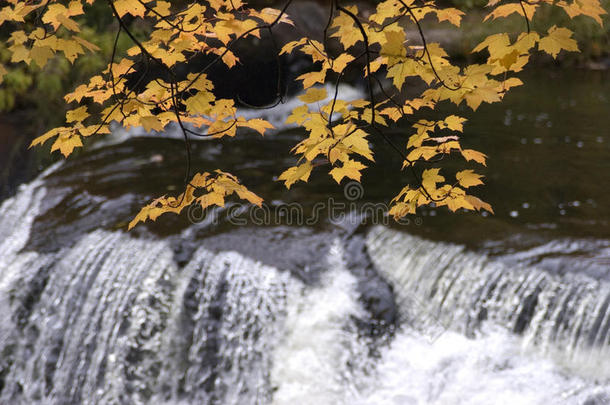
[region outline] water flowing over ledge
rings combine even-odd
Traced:
[[[372,259],[380,273],[394,285],[405,321],[420,324],[423,317],[444,328],[451,328],[471,336],[475,334],[485,320],[500,325],[517,334],[523,335],[523,343],[560,356],[563,361],[575,363],[582,371],[603,380],[610,376],[610,282],[593,279],[575,272],[561,276],[533,268],[509,267],[501,262],[467,251],[462,246],[430,241],[377,226],[367,235],[367,244]]]
[[[363,228],[349,235],[338,229],[328,232],[283,227],[262,229],[247,228],[201,237],[195,225],[171,239],[99,229],[89,230],[74,239],[60,239],[54,251],[36,250],[27,245],[36,217],[52,194],[44,180],[36,180],[0,206],[0,314],[0,402],[14,404],[59,403],[110,404],[265,404],[396,404],[529,403],[603,404],[608,398],[609,282],[574,273],[559,275],[532,268],[512,267],[454,244],[434,242],[383,227]],[[394,298],[400,315],[397,322],[392,314]],[[35,228],[51,239],[55,230]]]

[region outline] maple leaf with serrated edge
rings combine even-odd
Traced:
[[[465,150],[461,150],[461,153],[465,159],[469,161],[472,160],[485,166],[486,166],[486,155],[482,153],[475,150],[469,149],[463,149]]]
[[[367,167],[367,166],[357,161],[349,159],[344,162],[342,166],[333,168],[329,173],[338,184],[340,184],[341,180],[345,177],[358,181],[360,181],[361,177],[361,171]]]
[[[465,195],[464,197],[466,201],[472,205],[478,212],[479,210],[483,209],[491,213],[491,214],[495,214],[490,204],[487,203],[474,196],[469,195]]]
[[[89,117],[89,114],[86,106],[82,106],[76,109],[72,110],[71,110],[66,113],[66,120],[68,123],[75,122],[81,122],[88,117]]]
[[[444,127],[454,131],[457,131],[462,132],[463,130],[463,123],[467,121],[467,119],[458,116],[452,115],[444,119],[441,123]]]
[[[555,59],[561,50],[572,51],[579,51],[579,49],[576,41],[571,38],[573,32],[566,28],[559,28],[554,25],[548,31],[548,36],[541,38],[538,45],[539,49],[549,54]]]
[[[307,182],[311,173],[313,166],[311,162],[306,162],[298,166],[292,167],[283,172],[277,179],[281,181],[284,181],[285,185],[288,189],[297,181],[302,181]]]
[[[233,194],[237,194],[239,198],[247,201],[260,207],[262,203],[262,199],[258,196],[247,189],[244,185],[240,184],[236,177],[228,173],[217,170],[213,174],[208,172],[198,173],[193,177],[186,187],[185,191],[177,197],[169,197],[163,196],[156,199],[146,206],[142,208],[132,221],[128,224],[128,229],[131,229],[140,222],[144,222],[149,219],[155,221],[158,217],[164,213],[174,213],[179,214],[185,208],[194,203],[198,204],[203,209],[214,205],[222,207],[225,205],[225,198]],[[202,193],[196,197],[195,193],[197,190]]]
[[[146,132],[151,132],[152,130],[159,131],[163,130],[164,126],[158,117],[154,116],[150,115],[152,116],[143,116],[139,118],[140,122],[140,123]]]
[[[484,184],[481,180],[483,176],[476,173],[471,169],[461,171],[456,174],[456,178],[462,187],[467,188],[474,186]]]
[[[338,38],[345,50],[354,45],[359,41],[362,41],[362,36],[356,27],[352,18],[343,13],[341,13],[334,18],[331,26],[330,27],[333,32],[330,36]],[[355,14],[359,13],[356,6],[349,6],[345,8]]]
[[[446,179],[439,174],[440,170],[439,168],[433,168],[431,169],[427,169],[423,171],[422,175],[422,179],[421,183],[428,193],[432,193],[437,189],[436,184],[444,181]]]
[[[298,99],[306,103],[314,103],[318,101],[324,100],[327,96],[327,92],[325,88],[321,87],[322,88],[309,88],[305,94],[298,96]]]
[[[535,4],[532,4],[525,2],[520,2],[516,3],[504,4],[497,7],[483,19],[485,21],[491,18],[495,19],[508,16],[514,13],[524,16],[524,12],[523,9],[525,9],[525,15],[528,19],[532,19],[539,5]]]
[[[51,148],[51,151],[59,150],[66,158],[72,153],[75,148],[83,146],[80,136],[72,132],[68,134],[64,135],[59,135],[56,139]]]
[[[254,130],[263,135],[265,134],[266,130],[270,129],[274,129],[274,126],[266,120],[255,118],[256,119],[244,120],[239,119],[237,122],[237,126],[249,128]]]

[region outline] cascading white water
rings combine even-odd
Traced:
[[[0,404],[318,404],[455,404],[524,403],[603,404],[610,396],[610,385],[602,378],[608,358],[608,285],[576,274],[559,277],[534,269],[513,269],[458,246],[427,241],[380,227],[371,229],[367,237],[368,252],[378,271],[392,283],[402,312],[402,326],[376,341],[359,328],[357,319],[370,317],[359,298],[360,273],[347,265],[344,241],[337,237],[329,250],[316,258],[325,268],[317,283],[307,284],[289,271],[266,265],[236,252],[210,250],[204,241],[183,266],[178,265],[168,241],[97,229],[82,236],[76,243],[51,254],[28,251],[27,240],[46,193],[43,181],[35,181],[0,206],[0,368]],[[588,365],[587,378],[576,375],[554,362],[554,350],[565,350],[568,360]]]
[[[273,398],[273,405],[297,404],[310,405],[332,403],[340,403],[356,391],[361,379],[372,367],[372,360],[367,353],[366,341],[357,338],[358,332],[351,318],[365,316],[362,306],[358,302],[356,287],[357,279],[344,268],[343,253],[340,244],[334,243],[329,256],[329,264],[334,269],[323,277],[320,287],[310,290],[304,300],[293,302],[289,308],[286,332],[274,354],[274,366],[272,372],[272,378],[277,388]]]
[[[563,360],[579,366],[581,372],[603,379],[610,377],[610,283],[573,273],[559,276],[534,268],[510,268],[500,262],[491,260],[483,255],[467,252],[461,246],[427,241],[417,237],[377,226],[367,235],[367,244],[371,257],[377,268],[395,287],[407,322],[419,325],[419,318],[432,318],[444,326],[472,335],[484,320],[504,326],[511,331],[524,335],[524,344],[561,356]]]
[[[568,405],[607,405],[610,400],[610,385],[594,385],[589,381],[565,373],[550,359],[522,349],[520,339],[499,328],[485,328],[473,338],[467,338],[462,334],[451,331],[446,331],[432,340],[405,326],[383,353],[376,366],[375,375],[366,382],[360,394],[349,403],[357,405],[490,405],[512,405],[516,404],[539,405],[555,404]]]
[[[40,183],[32,183],[0,208],[0,225],[8,234],[2,241],[3,251],[0,311],[3,315],[0,333],[0,404],[107,404],[190,403],[245,404],[270,403],[277,389],[276,403],[284,403],[282,395],[291,385],[277,386],[289,369],[297,370],[299,365],[288,361],[278,368],[282,357],[289,358],[296,354],[299,339],[304,338],[325,354],[331,341],[343,335],[344,343],[334,342],[334,361],[325,356],[322,368],[305,365],[301,370],[312,378],[328,366],[327,374],[343,381],[348,373],[343,367],[355,349],[364,347],[356,337],[356,327],[350,317],[363,314],[354,291],[355,278],[345,269],[330,272],[324,280],[331,283],[320,290],[335,296],[338,288],[342,307],[326,304],[324,295],[315,289],[306,294],[303,282],[286,272],[260,263],[231,251],[213,253],[201,246],[183,269],[176,265],[169,243],[157,240],[137,239],[122,232],[94,231],[82,237],[74,246],[44,254],[28,251],[26,243],[38,205],[45,192]],[[342,253],[336,248],[327,258],[329,268],[339,266]],[[316,314],[318,322],[311,322],[311,314]]]
[[[2,314],[12,314],[12,325],[2,327],[14,332],[0,343],[1,351],[9,359],[3,374],[4,386],[0,403],[131,403],[170,402],[238,404],[267,402],[270,391],[268,384],[273,343],[277,336],[290,294],[298,291],[298,283],[286,274],[231,252],[214,254],[202,249],[197,252],[190,264],[180,271],[173,262],[171,250],[162,242],[133,239],[121,233],[95,231],[84,238],[72,248],[60,251],[54,261],[42,256],[25,268],[15,264],[7,270],[15,273]],[[36,272],[36,277],[23,278],[28,271]],[[42,287],[36,278],[46,278]],[[23,309],[32,299],[37,301]]]

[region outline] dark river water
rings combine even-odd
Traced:
[[[427,208],[397,224],[383,215],[384,208],[409,179],[400,169],[401,159],[383,140],[371,139],[377,163],[366,171],[361,186],[350,182],[338,185],[319,167],[307,183],[297,183],[288,191],[276,178],[295,161],[288,151],[303,137],[301,130],[281,127],[293,101],[271,113],[244,111],[248,116],[266,116],[281,129],[265,136],[242,134],[233,139],[192,142],[193,171],[220,169],[233,173],[266,201],[262,210],[231,201],[225,207],[165,216],[127,232],[125,227],[142,206],[158,195],[180,193],[185,169],[184,143],[174,129],[155,137],[118,130],[107,139],[43,173],[0,204],[0,404],[196,404],[490,404],[606,404],[610,402],[610,144],[610,75],[606,72],[547,70],[525,75],[525,87],[514,89],[501,104],[483,105],[476,113],[457,111],[468,118],[461,145],[487,153],[486,183],[474,193],[493,205],[495,216]],[[389,131],[396,144],[405,144],[411,132],[407,127]],[[360,90],[345,87],[346,95],[357,96]]]
[[[309,183],[297,183],[289,190],[276,180],[278,175],[294,162],[289,150],[302,138],[302,131],[287,129],[263,137],[251,134],[220,141],[193,143],[193,170],[212,170],[217,168],[234,173],[265,200],[266,211],[235,207],[229,212],[217,213],[221,230],[228,216],[240,214],[244,222],[253,225],[311,225],[322,228],[341,222],[346,213],[352,211],[352,222],[359,222],[362,215],[375,211],[370,223],[384,223],[430,239],[454,242],[510,259],[541,262],[560,272],[567,266],[576,266],[595,276],[608,276],[608,239],[610,235],[610,180],[610,83],[607,72],[587,71],[563,71],[550,69],[527,75],[524,79],[525,85],[508,94],[503,103],[483,105],[475,114],[464,108],[456,113],[469,117],[462,139],[463,147],[476,149],[488,155],[488,168],[472,166],[486,176],[485,185],[477,188],[475,193],[493,206],[495,215],[462,212],[454,214],[445,209],[426,208],[399,224],[384,218],[368,204],[376,203],[381,210],[409,179],[409,173],[400,170],[401,158],[382,140],[372,139],[377,163],[365,172],[362,189],[347,199],[345,184],[339,186],[325,173],[326,167],[314,170]],[[160,194],[180,192],[185,164],[184,145],[176,131],[171,131],[176,139],[134,138],[125,142],[89,151],[77,159],[71,159],[48,181],[73,187],[73,199],[89,201],[83,195],[123,196],[121,202],[129,196],[130,204],[121,204],[117,213],[107,216],[84,203],[62,205],[46,220],[64,223],[66,217],[85,223],[91,220],[83,213],[93,211],[92,227],[100,222],[119,228],[129,221],[138,208]],[[202,213],[193,212],[193,218],[166,215],[149,227],[163,234],[202,220]],[[266,113],[279,128],[291,106],[279,106],[279,112]],[[396,144],[404,144],[410,133],[409,129],[395,129],[390,132]],[[463,161],[447,161],[448,168],[466,167]],[[302,216],[288,215],[293,203]],[[347,88],[348,96],[359,93]]]

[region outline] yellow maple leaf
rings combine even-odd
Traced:
[[[41,68],[45,66],[48,60],[54,56],[54,50],[47,46],[34,46],[31,50],[29,55],[34,62]]]
[[[451,130],[456,131],[462,132],[463,130],[463,124],[468,120],[465,118],[454,115],[450,115],[442,121],[440,125]]]
[[[333,30],[331,37],[335,37],[339,39],[344,48],[347,49],[354,45],[359,41],[362,41],[362,36],[360,32],[356,27],[352,18],[344,13],[339,13],[333,20],[333,22],[330,28]],[[356,6],[349,6],[345,8],[355,14],[359,13]]]
[[[10,62],[16,63],[22,61],[28,64],[31,62],[30,51],[28,48],[21,44],[13,45],[8,48],[11,53],[11,57]]]
[[[434,10],[440,23],[445,20],[458,27],[460,26],[462,17],[465,13],[455,8],[446,8],[442,9],[438,9]]]
[[[242,120],[238,120],[237,125],[243,127],[251,128],[258,132],[262,135],[264,135],[267,129],[274,129],[274,126],[266,120],[255,118],[257,119],[246,120],[248,121]]]
[[[196,95],[190,97],[185,101],[186,109],[189,114],[210,114],[212,107],[212,103],[215,98],[213,94],[207,91],[199,91]]]
[[[594,19],[599,25],[603,25],[603,21],[601,16],[607,14],[607,12],[601,4],[599,0],[573,0],[568,2],[566,1],[560,1],[556,4],[563,8],[566,13],[572,18],[576,16],[581,15],[587,16]]]
[[[80,135],[72,133],[67,134],[58,136],[51,148],[51,151],[59,150],[66,158],[73,152],[74,148],[83,146]]]
[[[66,116],[66,120],[68,123],[77,122],[81,122],[85,119],[90,115],[87,110],[87,106],[82,106],[73,110],[67,111]]]
[[[151,132],[152,130],[159,131],[163,130],[164,126],[157,116],[152,115],[150,116],[140,116],[139,119],[140,124],[144,129],[147,132]]]
[[[475,111],[480,105],[483,102],[491,103],[501,101],[501,99],[496,83],[493,82],[484,86],[476,87],[470,91],[466,92],[463,97],[466,101],[467,105]]]
[[[361,177],[361,170],[365,169],[367,166],[357,161],[349,159],[344,162],[343,163],[342,167],[336,167],[332,169],[329,173],[338,184],[340,184],[341,180],[345,177],[358,181],[360,181]]]
[[[539,41],[540,37],[538,33],[534,32],[528,33],[521,33],[518,37],[516,41],[511,47],[515,49],[521,53],[525,53],[529,51]]]
[[[374,14],[370,16],[370,20],[379,24],[383,24],[384,21],[397,15],[400,15],[403,7],[401,3],[397,0],[387,0],[378,4],[376,10]]]
[[[408,203],[402,202],[395,203],[390,209],[388,213],[393,216],[395,220],[397,220],[409,214],[416,214],[416,202],[417,201],[413,200]]]
[[[487,156],[484,154],[475,150],[469,149],[463,149],[465,150],[461,150],[461,153],[464,158],[469,161],[472,160],[485,166],[486,166],[486,160]]]
[[[497,19],[497,18],[506,17],[514,13],[524,16],[523,8],[525,11],[525,17],[529,19],[533,18],[533,16],[537,9],[539,5],[525,2],[515,3],[505,4],[501,5],[496,8],[484,18],[484,22],[490,18]]]
[[[301,125],[309,119],[309,110],[307,105],[301,105],[294,108],[291,113],[287,118],[285,122],[287,124],[296,124]]]
[[[86,137],[90,136],[94,134],[108,134],[110,133],[110,129],[108,125],[107,124],[101,125],[97,124],[99,125],[93,125],[87,126],[80,128],[78,128],[78,132],[79,132],[81,136]]]
[[[284,181],[285,185],[288,189],[297,181],[302,181],[307,182],[311,173],[313,166],[311,162],[306,162],[298,166],[292,167],[284,171],[278,178],[279,181]]]
[[[139,17],[143,18],[145,14],[146,10],[145,6],[141,3],[145,3],[149,2],[145,0],[141,2],[138,0],[114,0],[113,2],[116,9],[120,17],[121,17],[127,14],[131,14],[135,17]]]
[[[183,209],[193,204],[199,204],[202,209],[206,208],[213,205],[224,206],[226,197],[236,193],[240,198],[260,206],[263,200],[258,196],[247,189],[244,185],[240,184],[236,177],[228,173],[216,170],[214,175],[207,172],[196,174],[187,185],[185,191],[177,197],[169,197],[163,196],[156,199],[146,206],[142,208],[133,220],[128,224],[128,229],[131,229],[140,222],[144,222],[149,219],[154,221],[161,215],[165,213],[173,213],[180,214]],[[195,191],[200,191],[201,195],[195,197]]]
[[[326,75],[326,69],[315,72],[311,72],[300,75],[297,79],[299,80],[303,80],[303,87],[306,89],[312,86],[317,83],[324,83]]]
[[[373,155],[368,141],[365,138],[369,135],[364,130],[358,129],[345,137],[341,140],[340,144],[346,148],[350,152],[356,153],[366,158],[371,161],[374,161]]]
[[[58,127],[48,131],[44,134],[35,138],[31,143],[28,148],[39,145],[43,144],[48,140],[62,133],[66,133],[70,131],[70,128],[64,127]]]
[[[469,195],[465,195],[464,197],[466,201],[472,205],[477,211],[484,209],[492,214],[494,214],[494,212],[490,204],[487,203],[483,201],[476,197]]]
[[[519,86],[524,84],[519,78],[511,77],[502,82],[502,90],[504,91],[510,89],[510,88]]]
[[[59,14],[57,17],[57,21],[61,23],[64,27],[71,31],[76,32],[80,32],[80,29],[78,23],[71,19],[67,16],[63,14]]]
[[[62,51],[67,59],[72,63],[76,60],[79,54],[83,54],[84,51],[80,43],[74,40],[67,40],[59,38],[57,42],[57,50]]]
[[[351,54],[345,53],[340,54],[337,58],[331,60],[330,63],[330,69],[338,73],[340,73],[344,71],[348,64],[354,60],[354,58]]]
[[[465,198],[465,195],[453,194],[456,189],[455,187],[452,192],[446,199],[446,204],[449,209],[453,212],[457,211],[458,209],[463,208],[467,210],[475,210],[474,206]]]
[[[390,66],[402,60],[406,55],[406,49],[404,43],[406,40],[406,34],[402,31],[393,31],[385,32],[385,41],[381,45],[381,55],[387,57],[388,63]]]
[[[456,178],[461,186],[465,188],[470,188],[468,187],[484,184],[481,180],[483,176],[476,173],[472,170],[468,169],[469,170],[464,170],[456,173]]]
[[[555,59],[562,49],[568,51],[578,51],[579,49],[576,41],[571,38],[573,32],[566,28],[559,28],[554,25],[548,31],[548,36],[541,38],[539,42],[539,49],[549,54]]]
[[[306,103],[314,103],[323,100],[327,97],[327,90],[323,87],[318,88],[309,88],[304,95],[297,96],[300,100]]]
[[[440,170],[439,168],[434,168],[430,169],[425,169],[422,174],[422,179],[421,183],[425,190],[429,193],[433,193],[437,189],[436,184],[444,181],[446,179],[439,174]]]
[[[412,162],[420,159],[429,160],[434,156],[438,155],[439,152],[436,146],[422,146],[414,149],[407,155],[407,159]],[[403,168],[409,166],[409,162],[404,160],[403,164]]]
[[[510,40],[507,33],[499,33],[498,34],[494,34],[487,37],[479,44],[474,48],[472,52],[479,52],[486,48],[487,48],[489,52],[491,57],[497,57],[502,55],[507,52],[505,50],[510,44]]]
[[[255,10],[251,10],[251,15],[258,17],[266,23],[269,24],[275,21],[280,16],[280,22],[294,26],[294,23],[286,13],[282,14],[281,15],[281,11],[276,9],[267,7],[268,8],[263,8],[259,13]]]
[[[388,68],[387,77],[393,79],[393,83],[396,88],[400,90],[408,76],[413,76],[414,74],[413,64],[418,62],[408,60],[406,61],[397,63],[392,66]]]

